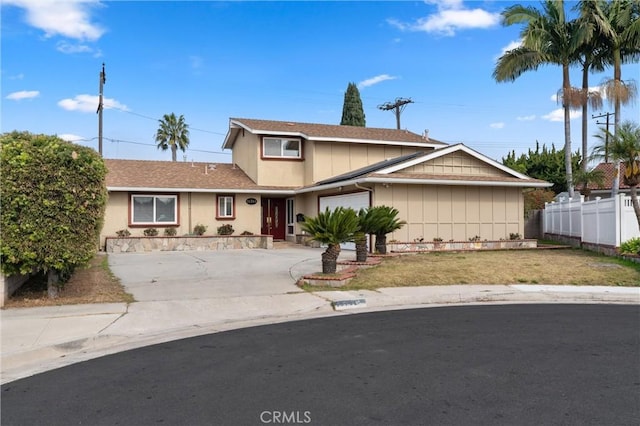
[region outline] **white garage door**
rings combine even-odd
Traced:
[[[370,199],[369,192],[359,192],[355,193],[345,194],[330,196],[323,196],[319,197],[319,208],[323,213],[327,207],[332,210],[338,207],[353,208],[356,212],[363,208],[367,208],[370,206],[369,197]],[[355,250],[355,243],[346,243],[341,245],[341,249],[351,250]]]

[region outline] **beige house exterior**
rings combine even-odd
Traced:
[[[126,160],[105,160],[108,169],[107,184],[109,195],[103,237],[115,235],[118,230],[127,229],[134,235],[141,235],[145,228],[176,228],[178,235],[188,234],[197,223],[208,227],[207,235],[215,235],[217,227],[231,223],[237,235],[243,232],[273,236],[275,240],[301,241],[301,218],[338,205],[356,208],[384,205],[396,207],[407,224],[388,239],[408,242],[420,239],[466,240],[476,237],[486,240],[508,239],[511,233],[524,234],[523,189],[552,186],[546,182],[527,177],[461,144],[450,145],[404,130],[232,118],[222,148],[232,150],[232,164],[219,164]]]

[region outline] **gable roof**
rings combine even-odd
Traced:
[[[106,184],[108,191],[198,192],[239,193],[253,193],[257,192],[290,194],[295,187],[279,187],[259,186],[245,174],[243,170],[233,164],[227,163],[203,163],[136,160],[104,159],[107,169]]]
[[[235,142],[241,130],[248,131],[253,134],[300,137],[310,140],[316,141],[362,143],[415,146],[431,148],[446,146],[445,143],[416,134],[407,130],[338,125],[262,120],[257,119],[231,118],[228,132],[222,145],[222,149],[231,149]]]
[[[535,187],[541,188],[553,186],[548,182],[532,178],[511,169],[461,144],[457,144],[426,153],[417,153],[377,163],[358,170],[319,182],[314,185],[297,190],[296,193],[302,193],[350,185],[359,185],[365,183],[442,185],[461,186],[484,186]],[[402,170],[413,166],[458,151],[462,151],[489,165],[505,172],[505,176],[464,176],[445,174],[411,173],[402,173]]]

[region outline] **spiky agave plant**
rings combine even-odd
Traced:
[[[305,221],[302,225],[302,230],[308,233],[312,239],[322,244],[327,244],[327,249],[322,254],[322,272],[326,274],[331,274],[336,272],[337,266],[337,260],[341,251],[340,244],[354,240],[354,236],[359,230],[359,223],[357,214],[353,209],[349,208],[339,207],[333,210],[327,209],[323,212],[319,212],[317,217],[306,217]]]

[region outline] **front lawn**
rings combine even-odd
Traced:
[[[404,255],[387,259],[378,267],[358,271],[357,277],[342,289],[372,289],[386,287],[468,284],[528,284],[640,286],[640,264],[575,249],[556,249],[554,250],[527,250],[423,253],[412,255]]]

